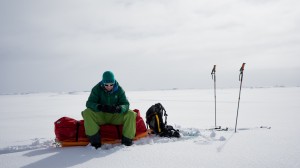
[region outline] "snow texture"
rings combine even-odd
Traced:
[[[103,145],[100,150],[96,150],[90,146],[58,148],[54,144],[54,122],[61,117],[66,116],[82,120],[81,113],[85,108],[85,103],[90,92],[54,93],[35,93],[8,95],[0,95],[0,113],[1,117],[0,128],[0,157],[1,167],[10,168],[20,167],[24,168],[67,167],[129,167],[133,168],[164,167],[180,168],[184,167],[227,168],[258,168],[262,167],[269,168],[280,168],[284,167],[295,168],[300,167],[300,136],[298,132],[300,115],[300,88],[242,88],[237,133],[234,129],[239,89],[223,89],[217,90],[217,126],[229,127],[228,131],[222,131],[214,130],[214,103],[213,90],[170,90],[126,92],[132,109],[136,108],[140,110],[143,117],[150,106],[158,102],[162,103],[169,115],[168,120],[169,124],[180,130],[182,138],[163,138],[152,135],[134,142],[133,146],[128,147],[121,145]]]

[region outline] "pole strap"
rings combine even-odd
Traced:
[[[216,65],[214,65],[214,66],[211,73],[212,77],[213,80],[215,75],[216,69]]]
[[[244,68],[246,63],[243,63],[240,69],[239,80],[240,81],[242,81],[243,77]]]

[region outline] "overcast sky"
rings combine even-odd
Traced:
[[[59,91],[89,91],[95,84],[101,80],[102,73],[107,70],[113,71],[118,81],[125,90],[143,90],[185,88],[213,88],[213,82],[210,75],[213,65],[217,64],[217,87],[223,88],[230,87],[239,87],[239,70],[243,62],[246,62],[243,86],[300,86],[300,0],[294,0],[81,0],[0,0],[0,75],[1,79],[0,88],[0,93]]]

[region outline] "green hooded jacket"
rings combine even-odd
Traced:
[[[105,105],[113,105],[117,106],[117,105],[121,107],[121,113],[124,113],[128,111],[129,109],[129,101],[128,101],[124,91],[121,86],[120,87],[118,83],[116,80],[112,90],[112,91],[109,92],[105,90],[104,84],[103,82],[99,82],[96,86],[93,87],[88,99],[86,103],[86,107],[91,109],[96,112],[100,112],[99,111],[97,107],[98,104]]]

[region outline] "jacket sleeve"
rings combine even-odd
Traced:
[[[124,113],[128,111],[129,109],[129,105],[130,105],[125,93],[126,92],[122,90],[119,97],[119,104],[121,108],[121,113]]]
[[[100,98],[99,94],[101,93],[99,93],[97,85],[92,89],[92,90],[86,103],[86,107],[91,109],[96,112],[100,112],[99,111],[97,107],[99,101],[100,103]]]

